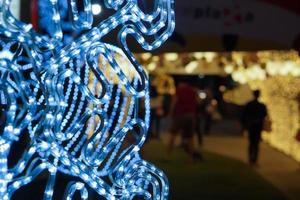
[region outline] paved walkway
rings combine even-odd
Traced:
[[[271,147],[267,144],[261,142],[260,148],[260,152],[259,167],[255,169],[259,174],[271,183],[286,195],[289,199],[294,200],[300,200],[300,163],[298,163],[284,154],[278,151]],[[203,148],[208,151],[220,154],[226,156],[234,158],[248,164],[247,157],[247,150],[248,146],[246,137],[243,137],[241,131],[241,127],[239,126],[237,121],[231,120],[224,120],[213,124],[211,132],[213,133],[209,136],[204,137],[204,142]],[[168,134],[162,134],[163,143],[167,143],[168,138]],[[167,133],[167,125],[166,124],[162,132]],[[180,142],[180,137],[178,137],[177,144],[181,143]],[[195,141],[197,140],[195,137]]]
[[[255,169],[259,174],[271,183],[285,194],[289,199],[294,200],[300,200],[300,164],[296,162],[280,152],[272,148],[268,145],[262,142],[260,152],[259,167]],[[208,136],[204,138],[204,144],[203,148],[208,151],[220,154],[240,160],[247,163],[247,141],[245,137],[239,136]]]

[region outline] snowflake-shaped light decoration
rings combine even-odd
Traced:
[[[42,173],[47,172],[48,178],[44,193],[44,199],[52,199],[57,172],[69,175],[75,178],[66,186],[65,199],[71,199],[77,190],[83,199],[88,199],[88,188],[93,189],[98,195],[108,199],[131,199],[138,195],[146,199],[166,199],[168,195],[168,183],[164,173],[139,156],[139,151],[145,140],[149,122],[150,111],[149,106],[148,78],[143,68],[136,60],[127,44],[128,35],[133,37],[141,47],[148,51],[158,48],[172,34],[175,25],[174,21],[173,0],[153,0],[153,10],[147,14],[139,7],[139,0],[104,0],[105,7],[113,11],[113,14],[93,27],[93,19],[90,0],[83,0],[83,10],[78,4],[77,0],[68,1],[73,30],[82,33],[69,44],[64,44],[60,8],[67,9],[66,4],[59,4],[58,0],[41,0],[48,3],[48,12],[43,14],[51,17],[53,23],[47,35],[37,33],[31,26],[15,18],[10,11],[11,0],[0,0],[1,13],[0,18],[0,78],[1,123],[0,148],[0,199],[11,199],[15,191],[32,182]],[[28,135],[29,143],[22,156],[14,166],[8,168],[8,157],[13,146],[24,134]],[[118,47],[103,42],[103,37],[113,32],[117,31]]]

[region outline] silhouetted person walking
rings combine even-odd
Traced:
[[[259,145],[261,138],[261,134],[263,127],[264,120],[267,115],[267,111],[266,106],[262,103],[259,102],[258,99],[260,95],[260,91],[256,89],[253,93],[255,99],[247,103],[244,110],[243,117],[244,126],[248,131],[249,147],[248,151],[249,155],[249,164],[253,166],[257,164],[258,157],[259,151]]]

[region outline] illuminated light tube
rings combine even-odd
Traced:
[[[39,0],[39,10],[46,25],[45,34],[36,33],[32,26],[17,19],[10,10],[11,0],[2,1],[1,8],[0,43],[1,47],[0,56],[0,100],[4,122],[1,126],[0,149],[0,199],[11,199],[16,191],[35,180],[42,172],[48,172],[48,180],[45,187],[44,199],[52,199],[57,172],[70,175],[75,178],[65,188],[65,199],[71,199],[77,190],[82,199],[88,199],[87,185],[105,199],[132,199],[136,196],[142,196],[146,199],[167,199],[169,191],[168,181],[163,172],[150,163],[141,159],[139,152],[146,139],[150,118],[149,80],[144,68],[138,63],[127,44],[127,36],[133,36],[143,49],[149,51],[158,48],[171,36],[175,26],[174,2],[170,0],[156,0],[152,13],[144,13],[135,0],[104,0],[103,9],[114,9],[115,13],[93,27],[92,5],[90,0],[83,0],[83,8],[81,12],[75,0],[68,1],[53,0],[49,1]],[[16,165],[11,168],[7,165],[12,145],[26,132],[29,134],[30,140],[28,147]],[[118,38],[119,46],[103,43],[102,38],[115,30],[119,30]],[[66,31],[77,33],[75,37],[65,43]],[[124,149],[120,147],[130,138],[133,142]],[[66,20],[67,12],[71,12],[71,21]],[[143,114],[139,114],[139,106],[145,108]]]

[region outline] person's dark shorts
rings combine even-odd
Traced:
[[[176,134],[181,133],[183,138],[191,138],[193,135],[195,123],[195,115],[191,114],[186,114],[188,115],[177,116],[179,117],[174,117],[172,123],[171,128],[171,132],[172,134]]]

